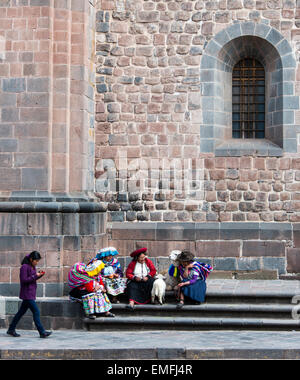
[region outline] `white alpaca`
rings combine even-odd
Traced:
[[[165,300],[165,296],[166,284],[164,280],[165,278],[166,277],[161,274],[156,275],[156,279],[153,284],[153,287],[151,293],[151,302],[154,303],[155,299],[155,297],[157,297],[159,302],[161,305],[163,304]]]
[[[179,276],[175,277],[171,277],[168,273],[166,281],[167,289],[168,290],[173,290],[175,286],[177,286],[179,282]],[[176,267],[180,266],[179,265],[178,256],[180,255],[181,251],[177,250],[172,250],[169,256],[171,263],[172,264]]]

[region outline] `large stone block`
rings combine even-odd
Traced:
[[[210,222],[212,223],[196,223],[195,226],[195,239],[198,240],[219,240],[220,236],[220,223],[216,223]]]
[[[192,241],[195,240],[195,224],[193,223],[166,223],[168,222],[163,223],[157,222],[156,239],[158,240],[183,241],[188,240]]]
[[[26,87],[26,85],[25,78],[9,78],[7,79],[2,79],[2,90],[3,92],[20,93],[25,91]]]
[[[237,222],[235,223],[225,222],[220,224],[220,239],[231,240],[239,239],[242,240],[249,240],[258,239],[259,237],[259,223],[245,222]]]
[[[47,93],[49,90],[49,82],[50,84],[49,78],[27,78],[27,91],[30,92],[43,92]]]
[[[48,175],[47,170],[38,168],[23,168],[22,171],[22,189],[25,190],[33,190],[31,189],[40,190],[47,190],[48,188]]]
[[[285,256],[285,245],[287,245],[283,242],[277,241],[276,242],[270,241],[244,241],[243,243],[242,254],[244,256],[251,256],[255,257],[260,256],[262,257],[267,256]]]
[[[241,243],[238,241],[196,241],[196,248],[197,256],[206,257],[239,257],[240,255]]]
[[[127,222],[129,223],[113,223],[111,230],[113,240],[156,240],[156,232],[157,224],[149,222],[150,223],[141,223],[137,224]]]
[[[215,258],[214,261],[214,269],[217,270],[224,270],[229,271],[238,269],[237,266],[237,262],[236,258],[232,258],[228,257],[229,258]]]
[[[0,168],[0,179],[1,177],[0,186],[0,190],[3,191],[12,191],[16,189],[19,189],[21,185],[21,173],[20,169],[8,168]]]
[[[291,240],[292,238],[292,225],[289,223],[261,223],[260,226],[260,239],[263,240]]]
[[[288,248],[287,251],[287,272],[290,273],[300,273],[300,249],[298,248]]]

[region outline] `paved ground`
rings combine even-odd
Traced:
[[[18,331],[22,336],[18,338],[9,337],[4,330],[0,330],[0,345],[1,359],[52,359],[153,359],[205,359],[212,358],[221,359],[228,358],[239,359],[244,358],[249,359],[253,358],[268,359],[300,358],[300,332],[218,331],[189,331],[176,331],[99,332],[73,331],[68,330],[60,331],[54,331],[52,336],[46,339],[40,339],[36,331]]]
[[[300,295],[300,281],[292,280],[239,280],[217,279],[207,279],[207,293],[209,294],[216,293],[220,294],[224,293],[241,294],[271,294],[278,295],[283,294]]]

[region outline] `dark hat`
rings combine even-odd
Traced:
[[[195,256],[194,255],[194,254],[189,251],[185,250],[183,251],[182,251],[180,255],[179,255],[177,259],[180,261],[186,262],[189,261],[193,261]]]
[[[134,258],[135,257],[137,257],[141,254],[146,252],[147,250],[147,248],[143,247],[145,248],[141,248],[134,251],[129,255]]]

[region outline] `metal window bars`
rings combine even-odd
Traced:
[[[232,73],[232,134],[233,138],[265,138],[265,73],[264,68],[260,62],[252,58],[246,58],[239,61],[235,66]]]

